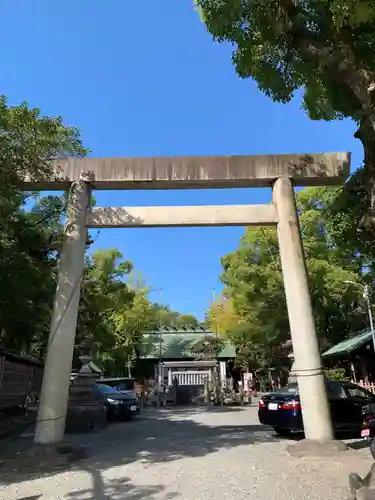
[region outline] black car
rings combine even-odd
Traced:
[[[140,411],[139,403],[136,397],[129,396],[110,386],[103,384],[96,384],[96,388],[98,399],[107,407],[107,418],[110,420],[121,419],[125,419],[129,420],[136,416]]]
[[[326,381],[327,394],[330,407],[333,425],[335,431],[356,431],[360,432],[362,425],[362,410],[363,406],[371,402],[375,403],[375,396],[361,387],[349,382],[339,381]],[[298,384],[294,383],[280,389],[272,393],[267,394],[262,397],[259,402],[258,416],[261,424],[273,427],[276,433],[283,436],[287,436],[294,431],[303,431],[303,426],[301,406],[298,388]]]

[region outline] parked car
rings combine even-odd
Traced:
[[[96,388],[98,399],[107,407],[107,418],[110,420],[122,419],[129,420],[135,417],[140,411],[140,407],[137,398],[132,396],[129,396],[110,386],[105,384],[96,384]]]
[[[274,392],[264,395],[259,402],[258,416],[261,424],[273,427],[276,433],[282,436],[286,436],[295,431],[303,431],[303,424],[301,406],[298,387],[297,383],[292,383]],[[335,431],[356,431],[361,432],[363,419],[362,410],[363,406],[375,401],[375,395],[352,383],[343,381],[327,381],[326,386],[328,399],[331,411],[333,426]]]

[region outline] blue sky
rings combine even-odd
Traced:
[[[66,0],[60,3],[49,0],[19,1],[3,0],[0,26],[3,42],[1,68],[1,92],[9,97],[9,102],[14,105],[26,100],[32,106],[40,107],[44,115],[62,115],[66,123],[80,128],[86,146],[92,149],[92,156],[126,156],[252,154],[352,151],[352,168],[356,169],[362,158],[361,145],[352,136],[355,127],[349,122],[324,123],[310,121],[301,110],[298,98],[289,105],[277,105],[261,93],[250,80],[239,80],[232,67],[230,47],[214,43],[192,7],[193,0],[145,0],[141,1],[119,0]],[[106,248],[117,247],[153,287],[163,289],[163,300],[173,308],[203,318],[215,288],[219,289],[220,257],[235,249],[243,232],[242,228],[173,228],[157,229],[101,230],[95,247]],[[97,205],[178,205],[263,203],[270,201],[270,190],[253,190],[100,192],[95,194]],[[151,297],[156,300],[159,294],[155,291]]]

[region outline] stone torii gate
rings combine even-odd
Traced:
[[[323,372],[311,304],[307,274],[295,203],[294,186],[324,186],[342,184],[350,173],[350,153],[331,153],[324,154],[206,157],[108,158],[61,159],[51,162],[55,173],[54,180],[25,182],[26,188],[32,190],[69,190],[69,201],[65,233],[60,259],[58,282],[52,317],[35,438],[35,443],[46,444],[57,443],[63,439],[69,391],[70,376],[75,338],[81,279],[83,270],[86,236],[86,228],[111,227],[133,228],[191,226],[277,226],[277,230],[290,327],[303,412],[306,439],[323,442],[333,440],[331,420],[325,389]],[[272,187],[273,202],[267,205],[160,207],[90,207],[91,190],[246,188],[246,187]]]

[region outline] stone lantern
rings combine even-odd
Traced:
[[[91,346],[83,346],[79,345],[78,348],[81,354],[79,358],[81,365],[79,372],[72,379],[69,394],[69,398],[66,425],[66,432],[88,432],[97,430],[103,427],[106,421],[106,409],[99,398],[95,387],[95,383],[98,376],[97,370],[95,366],[92,362],[91,351]]]

